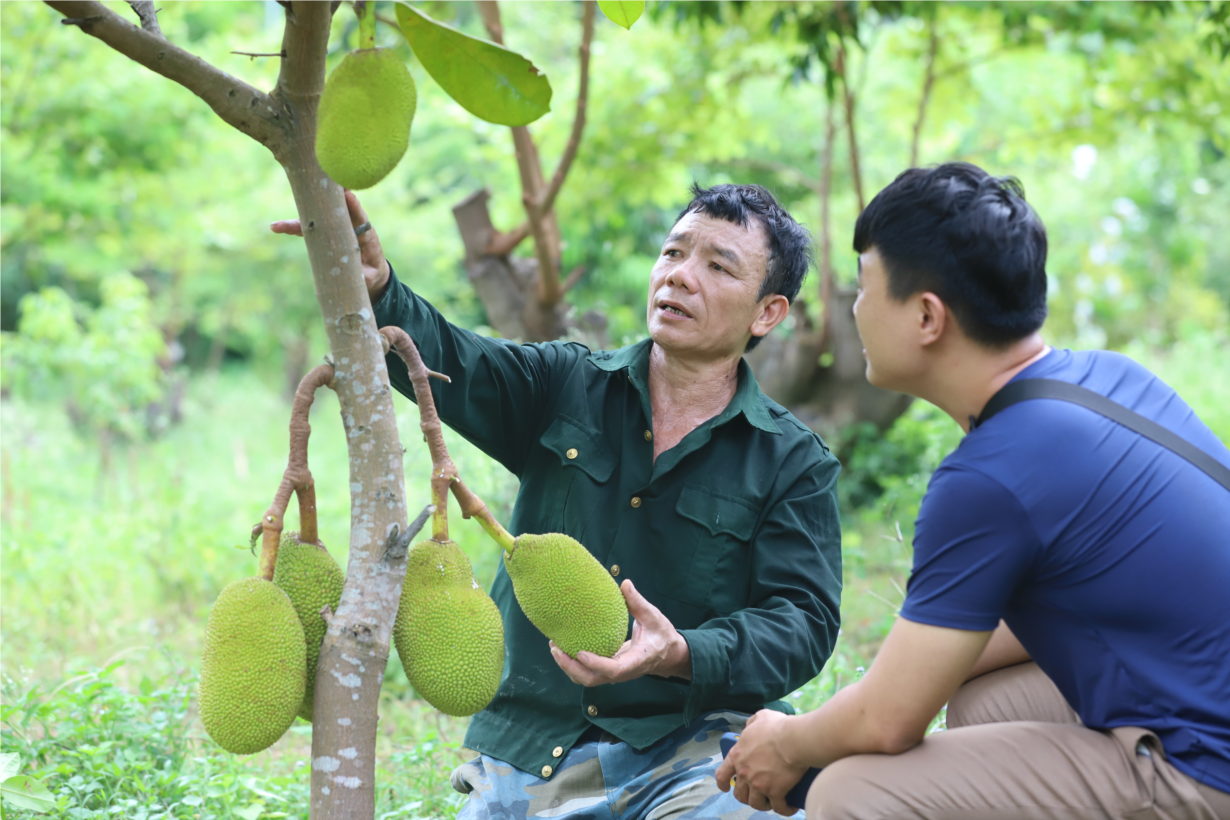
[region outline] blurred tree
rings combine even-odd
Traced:
[[[101,461],[100,482],[110,479],[112,440],[139,441],[167,424],[166,406],[160,403],[166,398],[168,383],[158,361],[167,354],[162,334],[153,321],[147,285],[126,272],[105,277],[100,284],[100,304],[96,309],[76,303],[63,289],[52,286],[22,297],[19,333],[6,335],[3,351],[3,388],[23,397],[54,398],[64,401],[75,424],[93,434],[99,443]]]
[[[526,221],[506,233],[494,229],[487,205],[490,195],[485,189],[474,193],[452,209],[466,250],[466,270],[484,307],[491,326],[503,336],[531,341],[554,340],[575,326],[598,347],[605,346],[606,319],[594,311],[575,321],[564,298],[584,273],[584,265],[577,266],[561,281],[562,236],[554,210],[556,199],[576,157],[586,121],[588,99],[590,54],[594,27],[594,2],[582,3],[581,40],[578,52],[578,87],[573,121],[567,143],[550,179],[544,176],[539,150],[528,126],[513,126],[511,130]],[[504,34],[497,0],[478,0],[477,5],[491,41],[504,45]],[[511,257],[513,250],[528,237],[534,242],[533,259]]]
[[[656,16],[672,18],[676,28],[696,30],[742,25],[758,37],[791,37],[799,47],[783,54],[782,73],[795,85],[814,78],[824,91],[817,159],[798,153],[786,160],[749,156],[727,163],[812,192],[819,205],[819,289],[796,300],[787,332],[770,335],[748,358],[763,389],[814,428],[832,438],[853,422],[885,430],[909,406],[909,398],[874,388],[865,381],[862,347],[850,312],[857,290],[839,281],[832,265],[834,168],[841,153],[853,216],[861,211],[869,194],[863,179],[869,155],[878,171],[918,165],[940,86],[947,87],[942,120],[949,132],[973,106],[995,110],[966,133],[996,140],[991,146],[944,140],[949,147],[938,156],[986,162],[986,154],[1016,155],[1043,135],[1074,146],[1084,140],[1105,144],[1123,138],[1125,121],[1143,128],[1172,130],[1171,139],[1182,139],[1193,130],[1222,152],[1229,134],[1219,101],[1225,98],[1226,61],[1198,58],[1191,32],[1208,27],[1213,42],[1226,21],[1218,3],[1203,9],[1159,3],[968,3],[957,5],[873,0],[866,2],[747,4],[737,2],[657,4]],[[1086,73],[1072,93],[1031,98],[1005,93],[1006,83],[979,84],[976,72],[990,63],[1036,62],[1050,52],[1077,54]],[[1186,305],[1208,315],[1209,298],[1190,293]],[[897,71],[889,96],[881,79]],[[1029,123],[1024,130],[1006,126],[1024,118]],[[873,132],[870,153],[860,136]],[[817,177],[805,170],[813,162],[820,168]]]

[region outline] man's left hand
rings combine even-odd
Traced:
[[[784,816],[791,816],[804,806],[788,806],[785,796],[798,782],[806,771],[807,766],[792,764],[783,750],[784,732],[793,718],[770,710],[763,710],[751,716],[734,747],[715,773],[718,786],[724,792],[732,789],[731,779],[734,778],[733,789],[736,799],[758,811],[772,810]]]
[[[605,658],[591,652],[581,651],[574,660],[551,642],[551,652],[555,661],[573,682],[588,686],[627,681],[649,674],[665,677],[691,678],[691,659],[687,643],[665,616],[636,590],[631,580],[625,580],[621,586],[629,611],[634,619],[631,639],[625,642],[612,658]]]

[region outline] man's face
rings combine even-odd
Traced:
[[[864,347],[864,354],[867,362],[866,377],[871,384],[888,389],[902,390],[918,370],[920,349],[918,342],[918,311],[913,298],[898,302],[889,292],[888,275],[877,249],[873,246],[859,257],[859,293],[853,308],[856,325]]]
[[[758,294],[766,275],[769,256],[768,237],[764,227],[754,219],[744,226],[691,211],[678,221],[667,238],[651,273],[647,310],[648,330],[654,342],[668,352],[722,356],[742,353],[752,325],[762,311]]]

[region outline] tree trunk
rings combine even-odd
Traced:
[[[319,168],[314,151],[317,106],[323,86],[331,13],[328,3],[295,2],[287,16],[283,47],[286,54],[276,96],[280,96],[294,125],[277,157],[286,171],[298,210],[335,368],[334,384],[339,400],[348,443],[351,496],[351,538],[346,583],[338,609],[333,615],[319,656],[315,688],[310,807],[312,820],[370,820],[374,814],[375,749],[379,698],[405,571],[405,548],[399,536],[407,527],[402,458],[382,340],[378,333],[360,266],[360,253],[341,189]]]

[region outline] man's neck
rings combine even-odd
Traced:
[[[921,379],[917,389],[909,392],[938,406],[954,419],[968,433],[971,427],[971,419],[979,416],[990,399],[1017,374],[1049,353],[1051,349],[1042,339],[1040,334],[1036,333],[1001,350],[990,349],[965,341],[952,345],[937,357],[925,378]]]
[[[650,350],[648,373],[648,383],[653,417],[655,456],[677,444],[686,434],[707,420],[721,413],[729,404],[737,389],[739,356],[705,360],[689,359],[671,355],[655,343]]]

